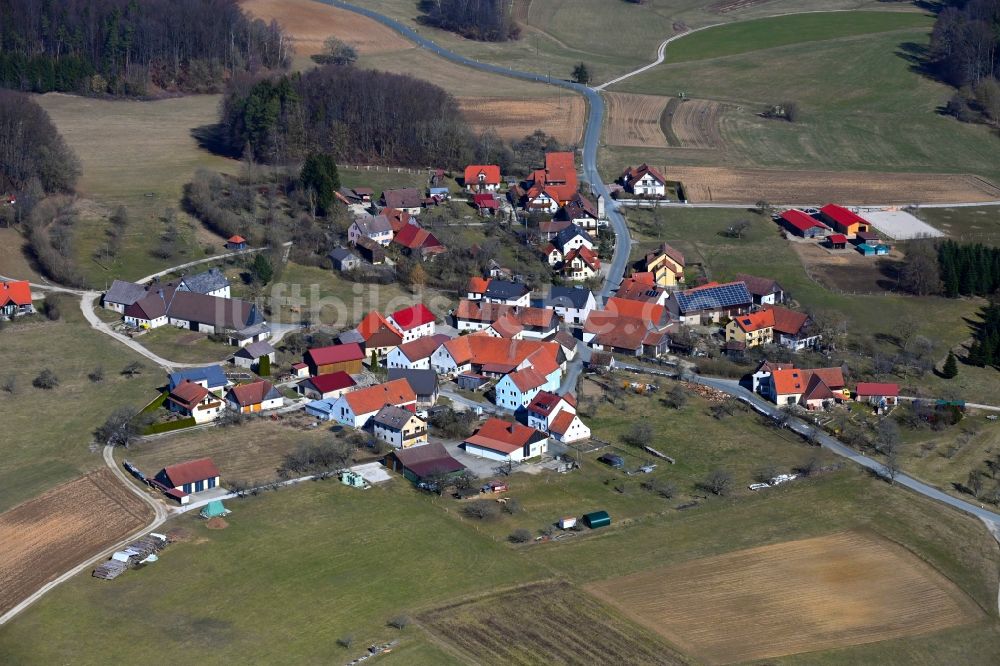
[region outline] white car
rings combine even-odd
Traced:
[[[757,491],[771,487],[766,483],[753,483],[749,485],[749,489],[753,491]]]

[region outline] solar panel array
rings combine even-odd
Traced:
[[[744,282],[737,282],[717,286],[679,292],[676,295],[679,308],[682,313],[742,306],[746,306],[752,304],[752,298]]]

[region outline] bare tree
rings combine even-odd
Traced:
[[[982,473],[980,469],[975,469],[971,471],[970,470],[967,481],[967,487],[975,498],[979,499],[983,490],[983,482]]]
[[[141,434],[145,427],[144,419],[141,419],[138,410],[128,406],[123,406],[114,410],[107,418],[104,423],[95,430],[94,435],[96,440],[101,443],[112,446],[120,446],[126,448]]]
[[[393,617],[387,622],[388,626],[401,630],[407,627],[411,623],[411,619],[409,616],[401,614]]]
[[[887,452],[883,464],[883,473],[891,485],[893,485],[900,471],[898,450],[895,446]]]
[[[716,469],[709,473],[705,479],[700,485],[706,490],[718,496],[725,496],[731,491],[734,481],[732,474],[726,470],[720,469]]]
[[[628,432],[621,436],[622,441],[626,444],[637,447],[647,446],[652,441],[654,433],[652,427],[646,421],[636,421],[631,427]]]
[[[532,535],[529,530],[522,528],[518,528],[511,533],[508,538],[513,543],[526,543],[532,541]]]
[[[131,377],[142,372],[143,366],[139,361],[132,361],[125,366],[121,372],[121,374]]]

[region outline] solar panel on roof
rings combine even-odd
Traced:
[[[686,312],[747,305],[753,301],[744,283],[739,283],[699,289],[692,292],[680,292],[676,295],[678,304],[682,312]]]

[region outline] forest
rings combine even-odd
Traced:
[[[425,24],[457,33],[469,39],[497,42],[518,39],[521,30],[512,17],[512,0],[422,0],[417,4],[422,14],[418,20]]]
[[[980,244],[960,244],[950,239],[938,245],[938,261],[944,294],[949,297],[968,296],[990,296],[1000,291],[1000,248],[990,247]]]
[[[55,127],[46,111],[27,94],[6,90],[0,90],[0,173],[5,175],[16,193],[24,192],[31,183],[32,188],[42,193],[67,192],[72,190],[80,172],[79,162]]]
[[[130,96],[154,95],[157,91],[216,92],[233,73],[284,68],[293,55],[277,24],[253,20],[232,0],[0,0],[0,86],[31,92],[53,91]]]
[[[331,65],[326,65],[298,74],[267,77],[238,76],[229,86],[221,107],[220,122],[225,141],[234,153],[251,156],[261,162],[279,164],[300,160],[309,153],[328,153],[340,163],[378,163],[400,165],[462,167],[471,156],[474,138],[453,97],[441,88],[410,76]]]
[[[933,29],[930,48],[930,67],[937,76],[958,89],[946,107],[947,112],[965,121],[985,119],[1000,124],[1000,15],[1000,0],[944,0]]]

